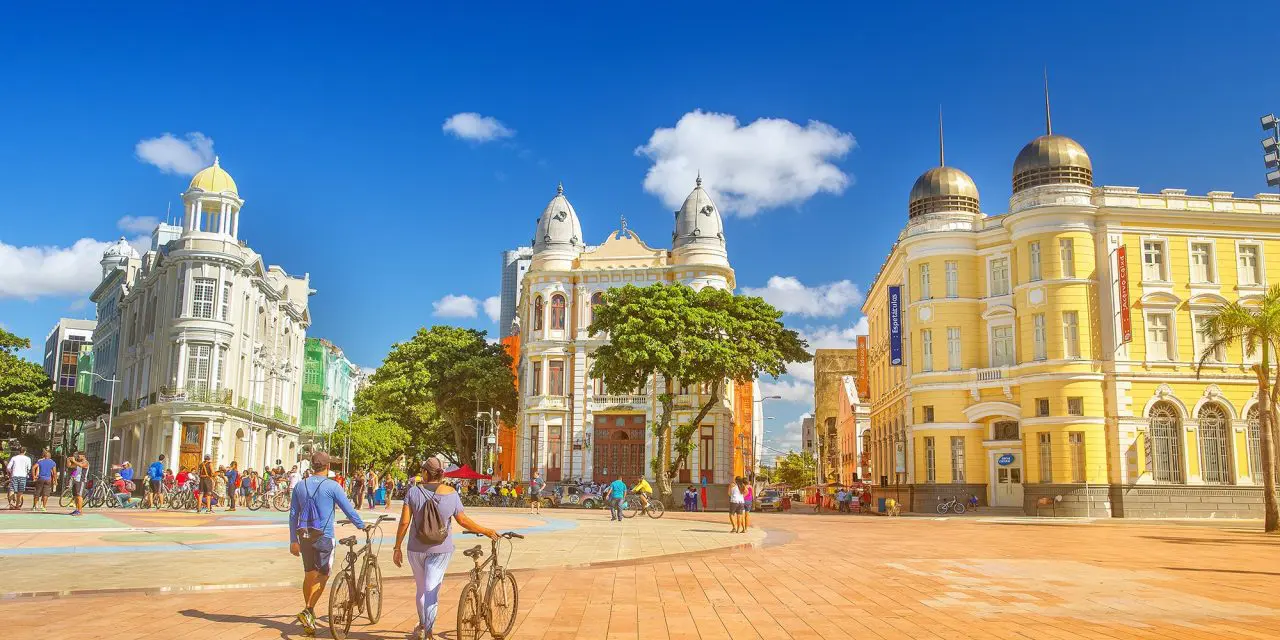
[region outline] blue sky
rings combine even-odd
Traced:
[[[522,2],[478,11],[420,3],[366,9],[332,2],[262,9],[225,2],[67,10],[27,5],[0,9],[0,59],[5,59],[5,97],[0,102],[0,324],[39,343],[58,316],[85,317],[100,242],[138,233],[123,217],[161,217],[185,187],[191,163],[213,149],[246,198],[240,234],[271,263],[313,277],[312,334],[333,339],[359,364],[377,364],[391,343],[437,321],[494,329],[482,302],[497,293],[499,251],[529,241],[537,216],[561,179],[592,244],[616,227],[619,214],[652,245],[667,245],[674,205],[700,169],[731,215],[725,235],[741,288],[762,288],[817,345],[838,346],[852,339],[860,290],[874,274],[906,217],[906,196],[915,177],[937,161],[936,116],[940,103],[946,114],[947,160],[974,176],[989,214],[1005,211],[1013,157],[1043,129],[1041,70],[1050,69],[1055,131],[1077,138],[1093,157],[1097,183],[1253,194],[1264,190],[1257,117],[1280,108],[1274,25],[1249,6],[1212,3],[942,4],[932,8],[837,3],[795,9],[774,3],[646,3],[632,7],[569,2],[550,9]],[[798,441],[793,425],[811,403],[803,369],[771,389],[794,399],[771,408],[770,441],[780,448]],[[459,113],[485,117],[458,120],[451,134],[443,124]]]

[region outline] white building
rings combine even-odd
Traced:
[[[119,344],[110,358],[116,379],[115,404],[110,461],[149,462],[163,452],[174,469],[193,467],[207,453],[220,465],[238,461],[242,468],[261,468],[278,460],[287,466],[298,458],[298,411],[305,333],[310,324],[308,276],[293,277],[277,266],[269,266],[239,238],[242,201],[234,181],[216,162],[194,176],[184,196],[184,222],[180,229],[163,225],[154,233],[152,249],[140,257],[127,246],[115,245],[103,256],[104,280],[92,296],[104,321],[102,338]],[[102,433],[89,433],[86,440],[102,439]]]
[[[630,284],[681,283],[697,288],[709,286],[732,290],[736,284],[726,251],[721,215],[699,181],[674,218],[673,249],[652,248],[624,225],[598,246],[585,245],[579,218],[560,187],[539,218],[529,269],[523,276],[518,308],[521,340],[520,385],[521,412],[517,442],[519,477],[529,477],[535,468],[550,482],[574,479],[603,481],[620,471],[630,480],[639,475],[650,475],[649,460],[655,456],[651,426],[659,414],[653,381],[639,393],[610,390],[588,376],[593,351],[608,341],[605,336],[588,334],[593,306],[608,288]],[[751,428],[752,388],[724,388],[722,404],[711,412],[694,436],[695,450],[687,467],[679,471],[675,481],[686,483],[705,477],[708,483],[725,484],[750,460],[737,451],[739,436]],[[675,421],[688,420],[701,403],[700,389],[680,387]]]

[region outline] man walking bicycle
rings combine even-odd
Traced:
[[[311,456],[312,475],[300,481],[292,492],[289,520],[290,538],[290,553],[302,559],[304,571],[302,590],[305,608],[296,615],[307,635],[314,635],[318,623],[314,611],[323,593],[330,570],[335,544],[334,522],[335,508],[340,508],[358,529],[365,529],[365,524],[348,499],[342,486],[326,477],[331,457],[325,452],[317,452]]]

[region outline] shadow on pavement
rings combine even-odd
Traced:
[[[1272,546],[1280,546],[1280,539],[1266,539],[1262,538],[1254,539],[1240,539],[1222,538],[1218,539],[1200,538],[1183,538],[1163,536],[1150,536],[1140,536],[1146,539],[1177,544],[1192,545],[1249,545]]]
[[[258,624],[265,629],[273,629],[279,632],[282,640],[291,640],[297,638],[332,637],[327,625],[327,618],[320,618],[320,627],[312,637],[304,634],[301,626],[293,616],[244,616],[232,614],[206,612],[193,609],[187,609],[177,612],[184,616],[206,620],[216,623]],[[366,640],[408,637],[410,631],[398,632],[400,631],[374,633],[362,630],[354,625],[345,637],[356,640]],[[456,630],[436,631],[435,637],[447,640],[457,640],[459,636]]]
[[[1227,569],[1193,568],[1187,567],[1162,567],[1163,569],[1175,571],[1210,572],[1249,575],[1280,576],[1280,572],[1271,572]]]

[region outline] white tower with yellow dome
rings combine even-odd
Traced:
[[[193,177],[187,190],[182,195],[185,204],[184,233],[207,233],[223,235],[238,239],[238,230],[241,208],[244,202],[239,196],[237,185],[230,175],[221,167],[219,158],[215,157],[213,165],[200,171]]]

